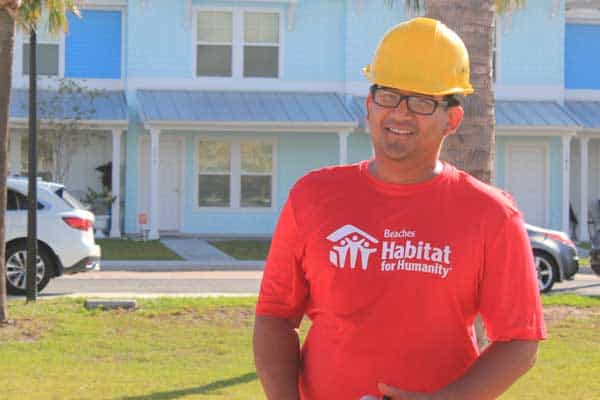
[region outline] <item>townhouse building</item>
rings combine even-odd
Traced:
[[[94,113],[81,121],[91,140],[69,154],[73,161],[65,182],[73,192],[84,193],[87,187],[101,188],[97,167],[110,163],[113,196],[111,236],[137,233],[144,227],[154,239],[162,234],[175,233],[227,236],[270,236],[291,185],[307,171],[324,166],[356,162],[373,155],[365,120],[364,100],[369,86],[360,69],[369,62],[379,39],[388,28],[409,17],[401,4],[387,9],[380,0],[236,0],[96,0],[85,3],[81,20],[71,15],[68,34],[40,38],[41,97],[50,97],[57,88],[54,77],[73,79],[91,88],[102,88],[105,94],[90,101]],[[495,78],[497,134],[494,183],[513,194],[529,223],[560,230],[570,230],[569,207],[580,219],[578,238],[586,238],[587,207],[600,197],[600,118],[600,48],[600,6],[588,1],[528,0],[526,8],[497,19]],[[27,64],[27,36],[17,35],[10,126],[10,172],[22,172],[25,165]],[[63,118],[70,118],[69,104],[79,104],[78,92],[66,96]],[[42,170],[54,160],[39,160]]]

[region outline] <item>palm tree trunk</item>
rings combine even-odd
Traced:
[[[446,139],[442,152],[441,157],[486,183],[491,183],[494,157],[495,129],[494,99],[491,74],[494,28],[495,0],[424,0],[426,16],[440,20],[453,30],[463,39],[470,55],[471,82],[475,93],[464,98],[465,118],[459,131]],[[488,343],[482,321],[478,316],[475,326],[479,347],[483,349]]]
[[[5,221],[4,217],[6,208],[6,181],[8,166],[7,156],[9,107],[12,78],[12,66],[14,46],[15,21],[4,9],[0,9],[0,215],[0,321],[0,325],[7,322],[8,318],[6,284],[5,245]]]
[[[465,117],[461,128],[457,133],[446,139],[442,152],[442,158],[450,162],[486,183],[490,183],[492,178],[492,168],[494,156],[494,136],[495,128],[494,105],[491,71],[494,29],[495,0],[425,0],[425,10],[428,17],[439,19],[456,32],[464,41],[470,54],[471,70],[471,82],[476,92],[464,99]]]

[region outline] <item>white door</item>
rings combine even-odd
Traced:
[[[523,212],[526,222],[534,225],[543,226],[547,226],[548,196],[548,150],[545,145],[533,144],[523,144],[511,143],[507,145],[506,170],[506,185],[507,191],[513,195],[517,203],[518,208]]]
[[[182,141],[178,138],[160,137],[159,158],[160,158],[158,186],[159,202],[159,230],[167,230],[176,231],[180,229],[182,190],[182,180],[183,148]],[[142,194],[140,200],[140,212],[150,216],[149,208],[150,202],[149,180],[150,168],[149,160],[150,146],[150,142],[149,138],[143,138],[141,145],[140,170],[140,193]]]

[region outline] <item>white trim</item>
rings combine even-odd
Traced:
[[[110,130],[119,128],[124,129],[128,127],[128,120],[82,120],[77,122],[83,127],[88,130]],[[28,118],[10,118],[9,121],[9,128],[28,128]],[[47,127],[48,125],[48,121],[44,119],[39,119],[38,122],[42,128]]]
[[[525,126],[500,126],[496,125],[496,135],[503,136],[523,136],[546,137],[551,137],[576,136],[576,131],[580,128],[578,127],[567,128],[559,126],[543,126],[539,127]]]
[[[148,235],[149,239],[159,239],[159,229],[160,223],[159,219],[160,213],[160,205],[158,199],[158,171],[160,167],[160,137],[161,131],[157,129],[152,129],[150,132],[150,168],[149,187],[150,191],[149,214],[149,224],[150,230]]]
[[[203,121],[199,122],[193,121],[148,121],[143,124],[146,129],[192,130],[216,132],[235,130],[237,132],[254,132],[258,131],[265,132],[305,132],[336,133],[342,130],[350,130],[358,127],[358,122],[354,121],[346,123],[310,122],[264,122],[244,121],[240,122],[234,121]]]
[[[589,89],[566,89],[565,92],[565,100],[570,101],[600,101],[600,90],[598,89],[593,90]]]
[[[548,228],[550,219],[550,186],[551,182],[550,175],[550,170],[551,166],[550,159],[550,147],[549,143],[544,143],[532,141],[519,141],[517,142],[507,142],[505,145],[505,186],[507,190],[510,190],[508,186],[510,171],[509,153],[513,147],[530,147],[543,148],[545,158],[544,173],[545,189],[543,193],[542,192],[545,205],[544,226]]]
[[[345,86],[342,90],[337,91],[344,91],[349,95],[365,97],[368,95],[371,84],[365,77],[365,81],[353,81],[347,82]]]
[[[588,178],[589,170],[589,137],[579,137],[580,149],[580,169],[581,173],[580,180],[580,206],[579,229],[579,240],[584,241],[590,240],[587,227],[588,214],[589,176]]]
[[[121,79],[95,79],[65,78],[89,89],[95,89],[115,91],[125,89],[125,82]],[[59,83],[56,77],[48,77],[40,76],[38,79],[38,89],[54,90],[59,88]],[[26,79],[13,80],[13,89],[28,89],[29,85],[29,81],[28,77],[21,77]]]
[[[262,213],[277,212],[277,188],[278,170],[277,165],[278,141],[276,137],[264,136],[260,136],[230,137],[206,134],[201,134],[194,137],[193,161],[193,200],[192,212],[197,213],[238,213],[243,212]],[[208,140],[225,141],[230,143],[231,158],[231,162],[229,174],[230,178],[230,207],[202,207],[198,206],[198,175],[200,174],[198,166],[198,150],[199,142],[203,140]],[[271,207],[241,207],[240,203],[241,199],[241,178],[242,174],[241,167],[241,143],[246,142],[257,142],[255,141],[265,142],[272,145],[272,169],[271,174],[263,174],[271,176]]]
[[[238,7],[211,6],[205,5],[193,5],[192,8],[193,13],[191,31],[193,48],[190,53],[192,54],[191,73],[192,79],[196,81],[212,81],[216,80],[225,81],[215,87],[223,89],[223,86],[232,85],[240,89],[236,82],[250,80],[256,81],[257,86],[264,87],[265,84],[273,83],[277,85],[284,75],[285,33],[285,16],[283,10],[276,8]],[[224,77],[197,76],[197,47],[198,43],[197,38],[198,21],[197,16],[200,11],[213,11],[230,12],[232,15],[232,77]],[[278,77],[257,77],[245,78],[243,75],[243,50],[245,45],[244,36],[244,12],[257,12],[278,14],[279,30],[278,59]],[[284,3],[296,2],[291,0]],[[190,88],[189,84],[185,87]]]
[[[553,86],[525,86],[503,85],[494,85],[494,92],[496,100],[546,100],[557,101],[559,104],[563,102],[565,95],[565,91],[563,87],[559,85]]]
[[[339,146],[339,163],[340,165],[344,165],[348,163],[348,137],[350,133],[351,132],[345,131],[341,131],[343,132],[338,132]]]
[[[562,231],[569,234],[569,220],[570,188],[570,147],[571,137],[565,135],[562,139],[562,162],[563,166],[562,169],[563,177],[562,181],[563,185],[562,190]]]
[[[98,7],[99,8],[106,8],[110,7],[115,8],[127,8],[127,0],[83,0],[83,1],[80,7],[81,9]]]
[[[121,136],[123,131],[119,129],[112,129],[112,158],[111,195],[116,198],[112,204],[111,217],[111,228],[109,236],[112,238],[118,238],[121,236],[120,227],[120,210],[121,196],[120,189],[121,181],[120,183],[121,167]]]

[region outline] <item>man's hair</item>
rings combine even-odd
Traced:
[[[447,108],[459,106],[461,105],[460,101],[456,95],[454,94],[449,94],[451,95],[446,95],[443,97],[444,99],[448,104],[447,103]],[[376,84],[372,84],[369,89],[369,93],[373,96],[374,92],[376,88],[380,87],[380,86]]]

